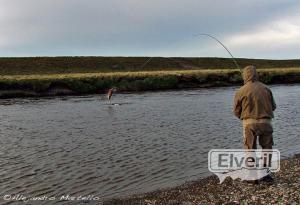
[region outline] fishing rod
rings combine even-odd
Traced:
[[[241,73],[242,71],[240,67],[235,58],[229,50],[220,40],[213,36],[209,34],[204,33],[200,33],[195,35],[196,37],[201,36],[207,36],[216,41],[228,52],[237,68],[240,70]]]

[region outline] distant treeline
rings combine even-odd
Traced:
[[[83,73],[106,72],[138,71],[178,70],[187,70],[210,69],[227,69],[236,68],[231,58],[206,58],[174,57],[170,58],[160,57],[154,57],[144,66],[143,66],[150,57],[8,57],[0,58],[0,75],[48,74],[71,73]],[[242,67],[252,64],[257,66],[259,68],[281,68],[300,67],[300,60],[278,60],[256,59],[252,59],[236,58],[238,64]]]

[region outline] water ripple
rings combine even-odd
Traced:
[[[17,99],[1,100],[0,105],[0,117],[1,121],[0,138],[0,180],[1,186],[0,195],[11,194],[29,194],[33,196],[60,196],[64,194],[77,195],[84,195],[93,194],[99,196],[113,197],[172,186],[207,175],[207,152],[213,148],[242,148],[242,132],[240,122],[233,117],[231,109],[235,87],[224,88],[206,89],[179,91],[155,92],[132,94],[121,94],[115,95],[111,103],[102,100],[97,96],[30,99]],[[276,86],[272,87],[278,106],[274,123],[274,135],[276,147],[282,150],[282,155],[287,156],[299,150],[300,138],[299,85],[293,86]],[[62,201],[58,204],[69,204],[69,201]],[[117,102],[121,106],[112,106]]]

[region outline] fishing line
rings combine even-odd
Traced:
[[[205,36],[209,37],[214,40],[218,42],[229,54],[234,63],[238,70],[239,69],[241,73],[242,71],[240,67],[235,58],[230,51],[220,40],[213,36],[209,34],[204,33],[200,33],[195,35],[193,35],[197,37],[201,36]],[[131,188],[131,189],[115,191],[114,193],[104,194],[102,196],[105,201],[105,198],[108,199],[113,196],[119,194],[123,194],[140,190],[140,188]],[[199,176],[198,172],[197,174],[192,175],[184,177],[183,176],[180,180],[189,179],[194,178],[192,177],[197,177],[199,181],[198,175]],[[141,67],[140,66],[141,69],[145,67],[154,57],[152,56],[153,57],[149,57]],[[174,61],[174,59],[166,57],[163,57],[169,59]],[[130,195],[134,195],[132,192]],[[178,181],[179,183],[179,180],[176,180],[174,181]],[[122,198],[121,196],[120,198]],[[113,199],[112,197],[111,199]]]
[[[218,39],[212,35],[204,33],[200,33],[195,35],[193,35],[197,37],[201,36],[205,36],[209,37],[214,40],[216,41],[228,52],[232,59],[234,63],[238,70],[239,69],[241,73],[242,71],[240,67],[235,58],[227,47]],[[141,67],[140,69],[142,69],[155,57],[149,57],[146,61]],[[166,57],[163,57],[171,60],[175,60],[174,59]]]
[[[150,58],[146,60],[146,62],[141,66],[141,70],[142,69],[150,62],[153,57],[150,57]]]
[[[150,56],[140,68],[141,69],[142,69],[153,59],[151,58],[156,58],[153,56],[151,57]],[[178,63],[179,65],[178,61],[170,57],[159,57],[162,58],[169,59],[170,60]]]

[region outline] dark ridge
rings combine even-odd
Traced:
[[[199,58],[191,57],[172,57],[168,58],[164,57],[155,57],[142,68],[142,66],[150,57],[82,57],[79,56],[75,57],[4,57],[0,58],[0,75],[15,75],[38,74],[77,73],[97,72],[134,71],[180,70],[203,69],[229,69],[236,68],[231,58],[223,58],[203,57]],[[251,64],[255,65],[259,68],[277,68],[300,67],[300,60],[296,59],[288,60],[249,59],[242,58],[236,58],[237,61],[241,67]]]

